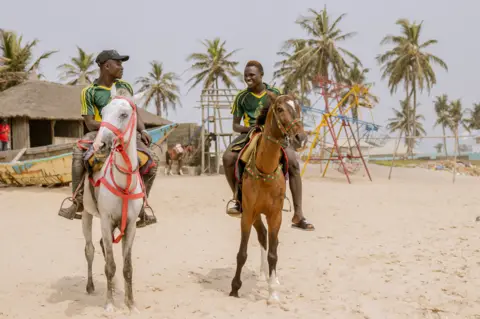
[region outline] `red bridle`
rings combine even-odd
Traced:
[[[124,132],[122,132],[112,124],[104,121],[101,122],[101,127],[105,127],[112,131],[116,136],[110,155],[106,163],[105,172],[110,168],[110,176],[113,186],[106,180],[105,175],[101,177],[95,182],[91,177],[89,179],[93,186],[98,187],[101,183],[112,193],[122,198],[122,215],[121,220],[120,233],[117,237],[113,239],[114,244],[120,242],[125,232],[127,220],[128,206],[128,201],[130,200],[144,198],[145,196],[145,190],[143,182],[140,176],[138,164],[134,171],[133,165],[125,150],[127,149],[135,133],[134,130],[134,126],[137,120],[136,115],[136,105],[129,99],[125,97],[116,97],[113,99],[123,99],[128,101],[133,110],[132,116],[131,117]],[[114,167],[127,176],[127,185],[123,188],[121,187],[115,182],[112,167]],[[141,183],[142,190],[140,193],[134,194],[130,192],[133,174],[137,177],[137,181]],[[122,167],[115,162],[115,157],[111,154],[115,152],[119,153],[126,164],[126,167]],[[129,134],[126,146],[124,138],[128,133]],[[131,189],[135,189],[136,185]]]

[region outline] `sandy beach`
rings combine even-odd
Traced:
[[[290,228],[291,213],[285,212],[280,237],[278,269],[282,306],[266,306],[267,284],[260,275],[260,251],[254,230],[250,239],[248,259],[243,272],[243,284],[239,300],[228,296],[235,267],[240,237],[239,220],[225,215],[225,206],[230,194],[224,175],[199,177],[187,176],[158,176],[150,201],[156,212],[158,224],[138,230],[133,249],[134,267],[134,293],[140,313],[133,318],[388,318],[480,318],[480,253],[479,224],[474,221],[479,212],[480,198],[476,192],[479,182],[478,178],[459,176],[453,185],[450,174],[419,169],[395,168],[392,181],[387,180],[388,168],[370,165],[374,181],[370,182],[359,171],[349,186],[344,177],[331,169],[323,180],[318,173],[318,166],[310,166],[303,184],[303,202],[305,215],[317,227],[315,232],[304,232]],[[106,285],[103,258],[98,241],[100,237],[99,219],[94,220],[95,249],[94,272],[95,295],[87,295],[85,291],[87,269],[80,220],[69,221],[57,216],[58,207],[69,192],[68,188],[52,189],[30,188],[0,188],[3,218],[0,227],[1,274],[0,295],[0,318],[47,318],[103,318]],[[123,318],[128,315],[123,302],[123,284],[121,246],[115,246],[118,289],[115,298],[117,312],[109,318]]]

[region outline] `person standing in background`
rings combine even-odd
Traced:
[[[10,129],[9,125],[6,119],[2,119],[0,122],[0,151],[6,151],[8,146]]]

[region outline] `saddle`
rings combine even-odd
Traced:
[[[250,160],[254,161],[253,157],[255,153],[255,150],[262,135],[262,132],[257,132],[251,136],[249,142],[242,148],[240,152],[237,160],[235,164],[235,177],[238,184],[242,184],[242,179],[243,173],[247,164]],[[288,158],[284,149],[281,147],[282,153],[281,151],[280,163],[283,175],[285,176],[286,180],[288,180]]]
[[[92,144],[85,153],[83,158],[85,166],[87,169],[90,176],[94,173],[100,171],[104,164],[110,152],[110,149],[106,149],[100,152],[98,150],[95,154],[93,150],[93,146]],[[153,160],[150,155],[145,151],[141,150],[137,148],[137,152],[140,174],[143,175],[147,173],[155,164]]]

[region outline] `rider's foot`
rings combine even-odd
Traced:
[[[314,225],[306,220],[306,218],[302,216],[303,217],[298,218],[297,216],[294,216],[294,218],[292,218],[292,222],[291,227],[293,228],[302,230],[307,231],[314,231],[315,229]]]
[[[236,202],[234,206],[229,208],[228,207],[227,214],[233,217],[237,217],[237,218],[241,217],[241,207],[239,202]]]
[[[144,209],[143,208],[139,215],[139,218],[140,220],[136,222],[137,228],[141,228],[152,224],[155,224],[157,221],[156,217],[154,215],[150,215],[146,214]]]
[[[61,208],[58,213],[58,215],[65,218],[70,220],[77,219],[81,219],[81,214],[77,214],[77,212],[81,212],[85,209],[84,208],[82,203],[76,204],[78,203],[73,202],[71,206],[66,208]]]

